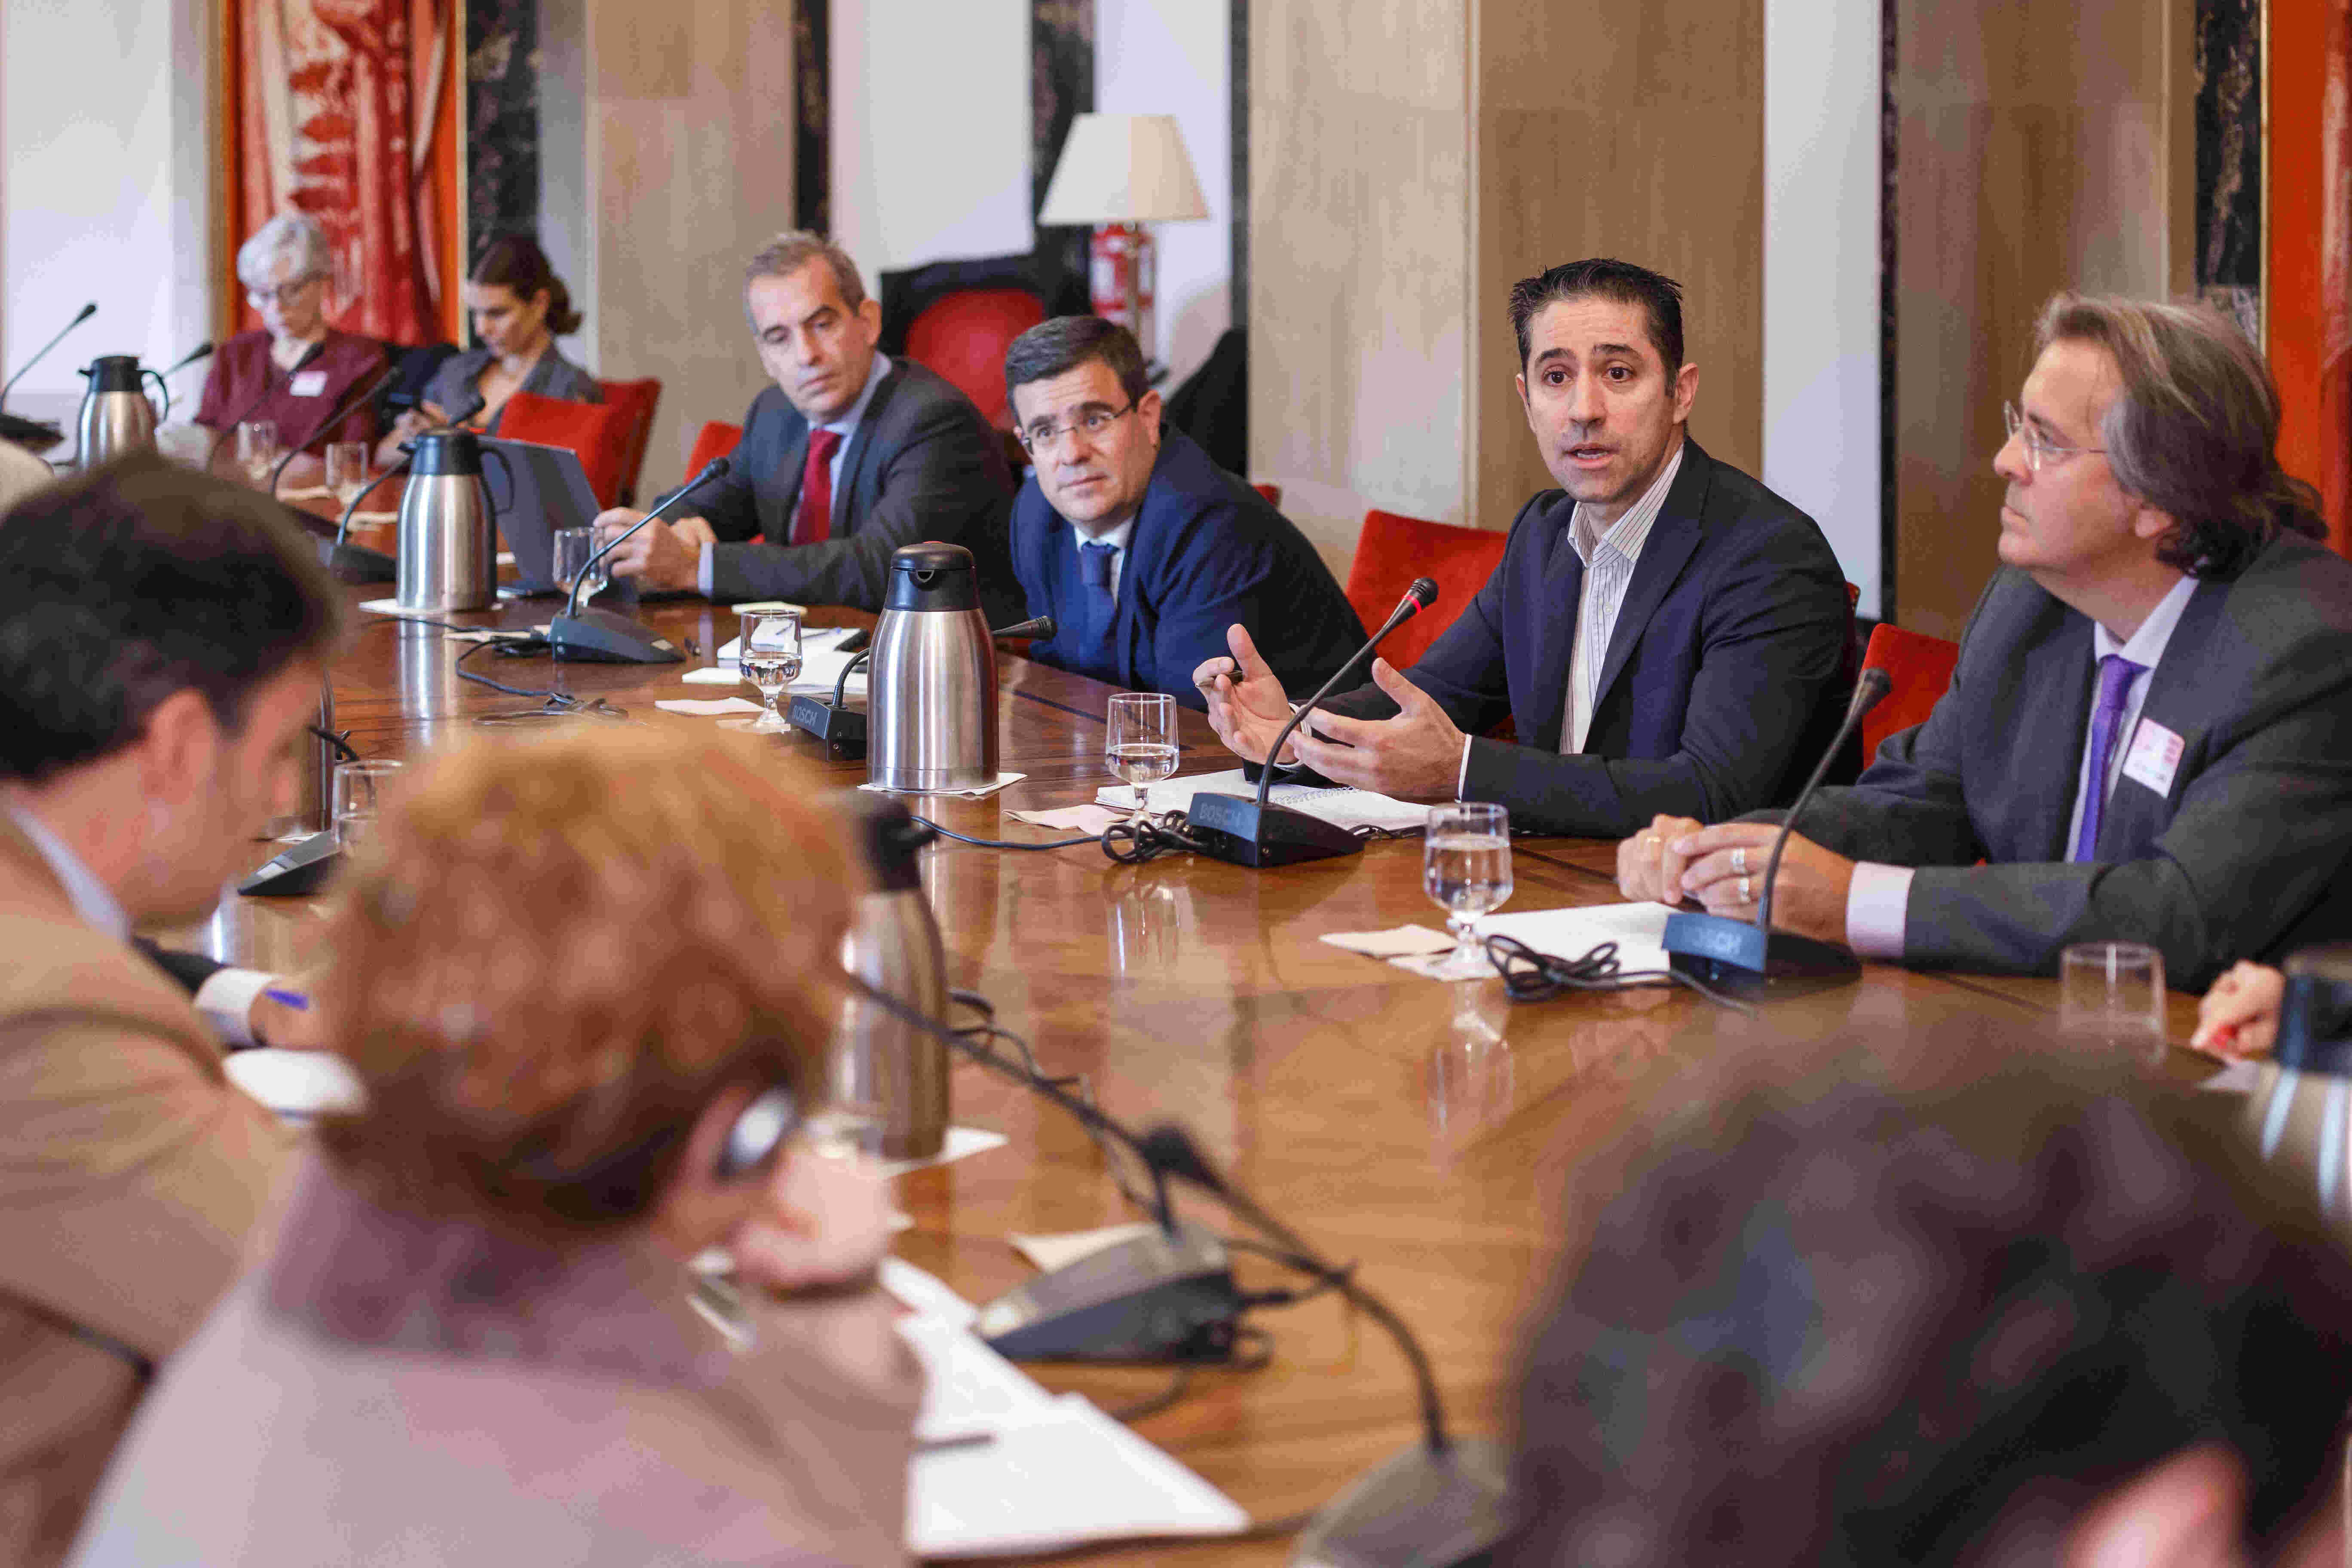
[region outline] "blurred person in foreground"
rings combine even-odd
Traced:
[[[110,1471],[77,1552],[81,1563],[646,1562],[898,1563],[919,1375],[873,1277],[887,1237],[884,1188],[870,1166],[792,1142],[739,1175],[719,1172],[730,1131],[753,1100],[779,1088],[804,1112],[823,1095],[853,875],[838,823],[778,784],[757,755],[647,732],[467,747],[432,763],[388,808],[368,856],[352,867],[329,931],[333,961],[319,998],[330,1036],[366,1086],[367,1109],[324,1124],[270,1258],[240,1283],[166,1374]],[[739,1352],[689,1305],[690,1258],[724,1247],[745,1284],[800,1294],[786,1302],[747,1289],[752,1344]]]
[[[1964,1087],[1897,1091],[1849,1069],[1726,1096],[1652,1127],[1601,1205],[1590,1246],[1563,1269],[1522,1368],[1514,1481],[1522,1523],[1501,1564],[2160,1564],[2340,1563],[2344,1415],[2352,1399],[2351,1259],[2288,1177],[2263,1170],[2231,1123],[2235,1103],[2046,1058],[2012,1062]]]
[[[160,1363],[194,1331],[236,1275],[247,1237],[273,1211],[292,1163],[294,1140],[226,1077],[225,1043],[303,1044],[295,1016],[261,994],[268,978],[134,941],[133,928],[187,925],[211,912],[227,879],[267,858],[267,823],[292,809],[324,668],[340,636],[336,600],[313,550],[279,507],[249,490],[145,454],[43,489],[0,514],[0,1564],[48,1564],[63,1557],[114,1445]]]

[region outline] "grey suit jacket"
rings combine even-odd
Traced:
[[[898,358],[879,384],[844,454],[834,500],[830,539],[796,547],[786,542],[799,499],[810,426],[776,387],[764,390],[752,404],[727,476],[707,488],[694,506],[714,529],[711,595],[721,601],[776,598],[879,610],[893,552],[908,543],[932,540],[960,544],[973,552],[992,625],[1020,618],[1006,531],[1014,486],[996,436],[974,405],[943,378],[910,360]]]
[[[478,383],[497,356],[489,348],[479,347],[450,356],[436,371],[425,395],[454,420],[469,419],[484,405]],[[566,359],[551,343],[526,377],[520,390],[543,396],[591,404],[603,404],[602,387],[595,379]],[[496,434],[505,409],[486,426],[490,434]]]
[[[2106,938],[2150,942],[2161,951],[2171,984],[2200,989],[2237,957],[2276,959],[2302,946],[2352,935],[2352,563],[2304,539],[2275,540],[2235,580],[2198,586],[2150,681],[2140,719],[2179,734],[2183,750],[2168,792],[2119,775],[2102,820],[2095,863],[2063,860],[2094,690],[2092,625],[2020,572],[2003,571],[1990,584],[1967,626],[1952,685],[1924,724],[1890,738],[1853,788],[1822,791],[1807,808],[1797,831],[1844,857],[1915,867],[1904,933],[1906,962],[1987,971],[2051,973],[2067,944]]]

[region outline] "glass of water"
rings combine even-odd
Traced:
[[[2162,956],[2154,947],[2136,942],[2102,941],[2069,945],[2061,954],[2060,1029],[2070,1042],[2095,1049],[2114,1051],[2145,1060],[2160,1061],[2166,1052],[2167,994]]]
[[[404,764],[394,759],[368,759],[338,763],[332,773],[331,806],[338,847],[348,853],[366,841],[380,813],[382,794],[400,774]]]
[[[236,449],[239,464],[256,484],[266,484],[281,454],[278,427],[273,420],[247,420],[236,426]]]
[[[1456,942],[1455,949],[1427,972],[1444,980],[1482,978],[1496,973],[1475,931],[1476,918],[1506,903],[1513,889],[1508,816],[1504,806],[1482,802],[1433,805],[1429,812],[1424,840],[1424,887],[1429,897],[1448,911],[1448,922]]]
[[[739,612],[738,665],[741,678],[755,688],[768,710],[756,720],[723,721],[723,727],[766,734],[788,734],[792,727],[776,706],[803,669],[802,622],[798,611],[746,611]]]
[[[1121,693],[1109,698],[1107,714],[1106,757],[1108,771],[1135,788],[1136,803],[1130,822],[1139,821],[1145,814],[1149,785],[1175,773],[1180,752],[1176,741],[1174,698],[1165,693]]]
[[[557,586],[570,592],[599,548],[599,532],[592,526],[557,530],[553,535],[552,574]],[[597,560],[580,588],[580,599],[583,604],[610,585],[609,560]]]
[[[338,441],[329,444],[325,450],[324,483],[340,505],[348,509],[364,489],[369,479],[370,450],[367,443],[361,441]]]

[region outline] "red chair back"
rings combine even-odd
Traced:
[[[732,453],[742,437],[742,426],[712,420],[702,426],[694,442],[688,458],[686,473],[688,478],[699,473],[712,459]]]
[[[907,355],[947,379],[973,402],[992,425],[1005,428],[1011,424],[1003,377],[1004,353],[1014,338],[1046,319],[1044,304],[1033,293],[1013,287],[960,290],[940,298],[920,312],[908,327]]]
[[[1381,646],[1381,655],[1400,670],[1412,665],[1459,616],[1502,560],[1508,534],[1451,525],[1370,509],[1366,514],[1347,584],[1347,596],[1369,630],[1382,625],[1415,579],[1425,574],[1436,582],[1441,592],[1435,604],[1398,628]]]
[[[1864,667],[1884,668],[1893,679],[1892,690],[1864,721],[1862,728],[1865,767],[1874,759],[1882,743],[1893,734],[1923,722],[1948,687],[1957,661],[1958,644],[1883,623],[1873,630],[1864,659]]]
[[[647,379],[625,382],[599,381],[607,405],[622,407],[629,412],[630,425],[625,441],[618,503],[634,505],[662,387],[659,378]]]
[[[567,447],[578,456],[599,504],[609,507],[619,503],[630,412],[617,405],[599,405],[542,396],[519,391],[510,395],[499,419],[499,437]]]
[[[1254,483],[1253,487],[1270,505],[1280,508],[1283,493],[1282,488],[1278,485],[1268,483]]]

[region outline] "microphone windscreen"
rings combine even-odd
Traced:
[[[96,301],[90,301],[86,304],[74,319],[74,324],[78,324],[97,312],[99,307]]]
[[[1186,1131],[1174,1123],[1165,1123],[1148,1131],[1139,1142],[1139,1151],[1149,1166],[1163,1174],[1186,1180],[1210,1192],[1221,1191],[1223,1184],[1213,1171],[1209,1167]]]
[[[1425,609],[1434,603],[1439,596],[1439,588],[1433,579],[1424,576],[1416,579],[1408,590],[1408,595],[1415,601],[1419,606]]]
[[[1864,667],[1859,677],[1853,702],[1853,710],[1858,715],[1867,712],[1891,692],[1893,682],[1891,675],[1883,667]]]

